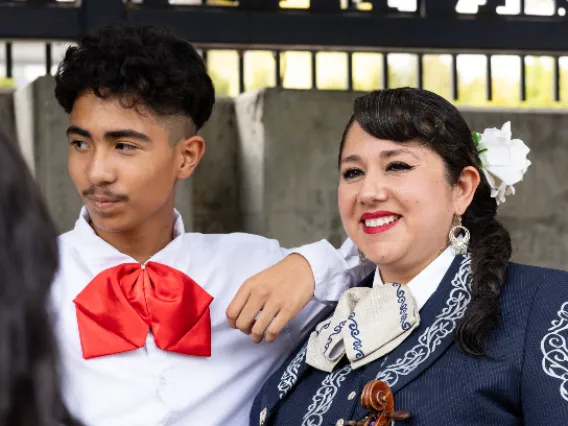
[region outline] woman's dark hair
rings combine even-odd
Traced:
[[[485,343],[489,332],[497,326],[499,319],[499,297],[506,278],[506,273],[511,254],[511,239],[509,233],[496,218],[497,205],[485,176],[481,171],[481,165],[471,131],[457,108],[440,96],[428,91],[414,88],[401,88],[376,91],[356,99],[354,103],[354,112],[345,130],[340,147],[340,160],[346,136],[353,123],[357,122],[367,133],[377,138],[399,142],[421,141],[442,157],[445,163],[448,183],[452,185],[456,183],[463,169],[468,166],[474,166],[480,173],[481,180],[472,201],[462,218],[463,224],[471,233],[469,248],[471,253],[473,281],[472,300],[456,330],[456,339],[464,353],[479,357],[486,356]]]
[[[77,46],[69,47],[59,67],[55,79],[56,83],[55,94],[58,101],[67,113],[71,111],[78,96],[87,91],[92,91],[99,97],[117,97],[131,106],[140,103],[148,107],[160,116],[181,114],[191,118],[197,130],[202,127],[209,118],[215,101],[214,87],[203,60],[194,48],[187,42],[174,36],[169,30],[161,27],[117,23],[103,28],[83,38]]]
[[[14,142],[0,129],[0,269],[2,276],[0,283],[0,426],[33,426],[78,425],[68,414],[61,400],[60,383],[58,375],[58,356],[48,311],[49,294],[53,277],[58,265],[57,233],[33,179]]]

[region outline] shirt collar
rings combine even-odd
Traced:
[[[84,263],[95,276],[104,270],[117,265],[125,263],[138,263],[135,259],[121,252],[98,236],[89,223],[90,219],[87,209],[83,207],[73,230],[71,233],[73,245]],[[183,238],[185,231],[183,220],[180,213],[174,209],[173,240],[165,247],[160,251],[152,256],[148,261],[152,261],[167,264],[178,269],[182,269],[184,264],[187,263],[187,254],[182,250]]]
[[[452,263],[455,257],[454,253],[450,245],[444,251],[425,268],[408,283],[407,285],[415,299],[418,309],[420,310],[436,290]],[[378,267],[374,275],[373,286],[384,285]]]

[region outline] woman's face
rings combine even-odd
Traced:
[[[449,185],[443,160],[436,152],[418,143],[399,143],[387,140],[379,140],[365,132],[355,121],[347,134],[341,158],[340,179],[338,190],[339,209],[344,227],[348,235],[368,258],[379,266],[383,280],[406,283],[438,256],[448,245],[448,235],[455,215],[462,215],[474,194],[463,205],[464,191],[460,182],[454,186]]]

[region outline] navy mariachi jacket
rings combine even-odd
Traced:
[[[490,358],[477,359],[463,353],[455,342],[454,331],[471,299],[470,257],[457,256],[437,289],[420,311],[421,323],[405,341],[391,353],[354,371],[348,363],[338,365],[331,374],[317,370],[305,364],[306,342],[269,378],[256,398],[251,413],[250,426],[317,426],[342,425],[348,420],[359,420],[369,412],[360,406],[360,395],[366,383],[373,380],[382,380],[388,383],[394,394],[395,410],[408,410],[413,415],[409,420],[395,422],[398,425],[427,426],[496,425],[500,426],[519,425],[568,425],[568,272],[513,264],[508,267],[507,280],[500,297],[501,315],[499,325],[490,335],[487,347]],[[372,274],[362,282],[362,286],[372,286]],[[331,308],[319,318],[323,320],[332,314]]]

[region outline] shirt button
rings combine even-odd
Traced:
[[[168,380],[164,377],[161,377],[159,383],[162,385],[166,385],[167,381]]]
[[[355,399],[356,395],[356,392],[354,391],[352,392],[348,395],[348,400],[350,400],[350,401],[354,399]]]
[[[344,423],[344,419],[340,419],[336,422],[336,426],[344,426],[345,422]]]

